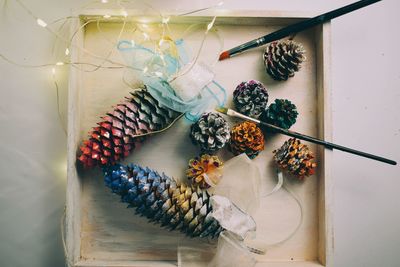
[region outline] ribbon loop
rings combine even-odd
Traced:
[[[132,41],[123,40],[118,43],[117,48],[123,54],[126,61],[135,68],[133,74],[139,77],[146,86],[149,93],[163,105],[178,112],[185,113],[185,117],[191,121],[196,121],[204,111],[213,105],[218,106],[224,106],[227,97],[225,89],[213,79],[215,75],[205,63],[201,62],[188,62],[189,58],[184,47],[184,40],[180,39],[173,41],[169,38],[161,39],[169,43],[168,47],[163,50],[159,46],[155,51],[140,45],[136,44]]]

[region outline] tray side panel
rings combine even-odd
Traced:
[[[317,73],[318,110],[318,136],[322,139],[332,142],[331,95],[331,83],[330,79],[331,65],[331,42],[330,23],[326,23],[316,28],[317,36],[316,50],[318,54],[317,69]],[[318,258],[320,262],[327,266],[333,266],[333,230],[332,205],[333,189],[331,173],[331,163],[332,151],[321,146],[318,149],[318,154],[320,167],[319,194],[319,231]]]
[[[80,259],[81,223],[81,182],[76,165],[76,154],[81,138],[80,132],[81,114],[81,103],[80,90],[82,82],[82,76],[80,71],[71,66],[70,71],[68,90],[68,145],[67,152],[68,156],[67,161],[67,181],[66,212],[65,223],[66,227],[65,232],[66,240],[66,257],[68,266],[72,265]],[[75,47],[83,47],[83,33],[78,31],[71,43],[70,52],[71,62],[79,62],[81,51]],[[73,20],[71,26],[71,36],[83,23],[79,20]]]

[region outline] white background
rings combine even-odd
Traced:
[[[51,79],[50,68],[40,69],[22,69],[0,60],[0,267],[27,266],[64,266],[64,261],[60,231],[60,219],[64,209],[66,177],[66,138],[58,120],[55,90]],[[385,0],[372,6],[337,19],[332,22],[333,142],[385,156],[400,161],[400,57],[399,48],[400,2],[396,0]],[[399,266],[398,255],[400,251],[400,201],[398,191],[400,187],[400,168],[334,151],[333,168],[334,190],[335,266],[356,267]],[[7,7],[0,12],[0,53],[20,63],[31,64],[53,62],[51,49],[55,39],[40,27],[11,0],[0,0],[0,8]],[[260,9],[323,12],[351,3],[347,0],[324,1],[310,0],[279,0],[250,1],[226,0],[223,8],[244,9]],[[70,9],[80,7],[84,2],[75,0],[25,0],[26,5],[36,14],[45,20],[50,21],[70,14]],[[151,1],[156,7],[172,9],[177,7],[191,9],[208,6],[216,1],[161,1]],[[65,118],[65,103],[62,107]]]

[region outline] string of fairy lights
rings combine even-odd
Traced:
[[[161,48],[164,42],[168,41],[172,32],[169,26],[171,16],[164,15],[158,10],[149,4],[143,1],[133,0],[101,0],[89,1],[71,12],[80,14],[85,10],[89,9],[93,6],[104,5],[102,8],[106,13],[87,20],[76,28],[72,30],[70,36],[66,37],[61,33],[67,26],[71,27],[70,22],[74,20],[80,20],[79,15],[73,15],[60,18],[48,23],[45,19],[38,16],[21,0],[13,0],[20,8],[24,12],[33,19],[35,24],[48,32],[55,37],[54,47],[57,42],[65,45],[64,54],[65,58],[52,63],[38,64],[21,64],[10,58],[0,52],[0,58],[10,64],[23,68],[32,68],[45,69],[50,68],[50,76],[54,85],[56,92],[57,113],[63,130],[66,135],[66,128],[62,121],[60,109],[60,88],[57,73],[57,68],[68,66],[75,68],[83,72],[94,72],[100,69],[130,69],[138,71],[138,69],[134,66],[113,60],[111,56],[118,43],[121,39],[122,35],[127,33],[133,35],[137,33],[143,38],[143,41],[153,41],[154,45],[154,49],[163,60],[163,51]],[[101,23],[116,22],[121,24],[120,29],[118,31],[116,41],[109,40],[104,35],[104,39],[111,44],[110,49],[103,55],[99,55],[78,44],[74,40],[80,32],[84,31],[87,26],[91,24],[95,24],[99,34],[103,34]],[[151,24],[144,20],[140,21],[135,21],[130,18],[130,10],[129,5],[134,5],[136,9],[139,2],[142,7],[151,10],[153,20]],[[190,67],[183,72],[173,76],[174,79],[187,73],[197,61],[203,47],[208,32],[214,27],[216,16],[214,16],[209,24],[208,23],[199,49],[190,63]],[[101,63],[85,62],[75,62],[69,60],[72,50],[82,53],[100,62]],[[185,16],[223,6],[223,2],[216,3],[218,4],[175,15],[173,16]],[[161,28],[157,37],[153,38],[149,35],[150,27],[154,25]],[[123,83],[135,90],[131,85],[123,78]],[[147,72],[149,68],[146,66],[139,71]],[[54,29],[59,22],[61,24],[58,29]],[[135,44],[135,38],[132,38],[132,44]],[[3,8],[8,7],[5,4]]]

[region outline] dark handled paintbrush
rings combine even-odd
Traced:
[[[223,107],[216,108],[217,111],[227,115],[251,121],[264,126],[276,132],[310,142],[317,144],[322,145],[330,149],[335,149],[354,154],[360,156],[375,160],[389,164],[394,165],[398,164],[395,161],[378,156],[356,150],[332,143],[319,139],[299,133],[284,129],[268,123],[247,116],[230,109]]]
[[[223,52],[219,55],[219,60],[223,60],[226,59],[250,49],[278,40],[304,30],[323,23],[340,16],[372,4],[382,0],[362,0],[329,12],[323,14],[316,17],[299,22],[285,27],[281,29],[274,32],[253,40],[246,43]]]

